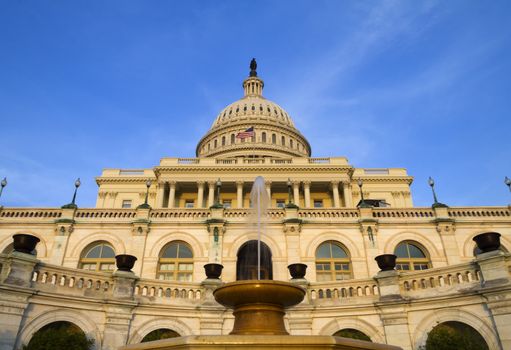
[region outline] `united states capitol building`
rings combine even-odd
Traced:
[[[253,212],[250,191],[255,178],[262,175],[270,199],[269,208],[263,216],[261,247],[265,259],[261,272],[264,278],[287,281],[291,278],[287,266],[299,262],[307,265],[306,278],[293,281],[307,290],[305,300],[286,314],[286,327],[292,335],[358,334],[374,342],[396,345],[408,350],[424,347],[429,332],[441,323],[463,324],[480,334],[490,349],[511,349],[511,257],[507,252],[511,247],[511,207],[449,207],[436,202],[432,207],[415,207],[410,189],[413,178],[402,168],[356,168],[346,157],[311,158],[311,146],[304,135],[296,128],[290,115],[279,105],[263,97],[263,83],[253,62],[249,76],[243,82],[243,97],[221,110],[206,133],[197,143],[195,158],[162,158],[159,164],[150,169],[105,169],[96,179],[98,188],[96,208],[81,208],[71,205],[55,208],[0,208],[0,350],[19,349],[40,329],[54,322],[66,321],[74,324],[93,340],[95,349],[113,350],[123,345],[141,342],[147,335],[159,330],[177,335],[225,335],[233,328],[232,312],[215,302],[211,293],[220,283],[234,281],[239,277],[238,262],[252,255],[258,231],[249,221]],[[472,239],[486,232],[500,232],[501,249],[482,253]],[[40,240],[32,254],[13,251],[13,234],[30,234]],[[116,271],[115,255],[132,254],[137,260],[131,272]],[[396,254],[396,270],[381,272],[374,258],[383,254]],[[203,267],[207,263],[223,264],[221,279],[207,279]],[[246,278],[256,278],[256,267],[249,266]]]

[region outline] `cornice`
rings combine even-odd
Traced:
[[[245,164],[242,166],[184,166],[177,166],[173,167],[165,166],[158,166],[153,169],[155,173],[159,176],[164,172],[178,172],[180,173],[184,172],[188,173],[193,172],[193,173],[200,172],[212,172],[216,173],[225,172],[252,172],[256,171],[263,172],[268,171],[281,173],[284,172],[296,171],[307,172],[337,172],[348,173],[352,170],[352,166],[335,166],[319,164],[312,166],[277,164],[270,166],[266,166]]]
[[[95,179],[97,184],[99,185],[105,183],[141,183],[145,184],[148,179],[152,181],[154,181],[158,178],[149,176],[147,177],[125,177],[117,176],[115,177],[96,177]]]

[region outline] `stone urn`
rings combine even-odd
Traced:
[[[130,272],[134,265],[137,259],[135,256],[126,254],[115,255],[117,269],[121,271],[125,271]]]
[[[375,258],[376,261],[381,271],[390,271],[395,269],[396,265],[396,260],[397,256],[393,254],[383,254],[376,257]]]
[[[288,265],[288,269],[293,280],[294,279],[304,279],[306,273],[307,265],[302,263],[296,263]]]
[[[223,267],[223,265],[216,263],[209,263],[204,265],[204,268],[207,279],[219,279],[221,275]]]
[[[34,250],[37,244],[40,240],[38,237],[32,235],[26,234],[17,234],[13,235],[13,247],[15,251],[28,254],[31,254]]]
[[[500,248],[500,236],[502,235],[496,232],[487,232],[475,236],[472,240],[476,242],[477,246],[483,253],[492,251],[496,250]]]

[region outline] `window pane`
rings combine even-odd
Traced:
[[[103,245],[103,248],[101,254],[101,258],[115,258],[115,253],[113,249],[109,246],[107,245]]]
[[[82,267],[82,269],[87,270],[94,271],[96,268],[96,264],[83,264]]]
[[[319,282],[326,281],[330,281],[332,279],[331,274],[318,273],[317,276],[317,281]]]
[[[191,282],[192,280],[192,275],[188,273],[179,273],[178,276],[178,281],[182,281]]]
[[[414,270],[424,270],[428,269],[428,265],[423,263],[414,263]]]
[[[100,256],[101,249],[101,245],[98,245],[93,248],[86,254],[85,258],[99,258]]]
[[[347,258],[347,254],[346,253],[342,248],[337,245],[333,244],[331,244],[332,248],[332,256],[335,258]]]
[[[329,258],[331,257],[330,252],[330,243],[324,243],[317,249],[316,256],[318,258]]]
[[[113,271],[115,267],[115,265],[113,264],[108,263],[104,263],[100,265],[100,270],[103,271]]]
[[[400,243],[396,248],[394,254],[399,258],[408,258],[408,253],[406,247],[406,243]]]
[[[411,258],[425,258],[425,256],[423,252],[417,247],[415,245],[409,244],[408,245],[409,250]]]
[[[174,243],[170,245],[163,251],[162,258],[176,258],[177,256],[177,246],[179,246],[175,243]]]
[[[193,264],[189,264],[181,263],[179,265],[179,270],[182,271],[192,271],[193,269]]]
[[[396,264],[397,271],[398,270],[410,270],[410,267],[408,263],[399,263],[401,264]]]
[[[179,244],[179,258],[193,258],[193,255],[191,251],[187,246],[183,244]]]

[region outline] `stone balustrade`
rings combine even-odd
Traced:
[[[61,217],[62,213],[62,209],[56,208],[5,208],[5,207],[0,210],[0,219],[5,220],[17,220],[21,219],[26,220],[52,219],[57,219]]]
[[[377,282],[373,279],[358,279],[354,280],[336,281],[331,282],[311,283],[308,288],[307,295],[311,303],[320,304],[325,300],[333,300],[353,302],[356,298],[358,302],[368,303],[366,302],[372,302],[378,299],[379,292]]]
[[[147,279],[139,279],[135,286],[134,293],[135,297],[141,302],[162,303],[171,303],[176,300],[197,303],[201,301],[204,291],[201,285],[197,283],[192,283],[172,281],[167,281]]]

